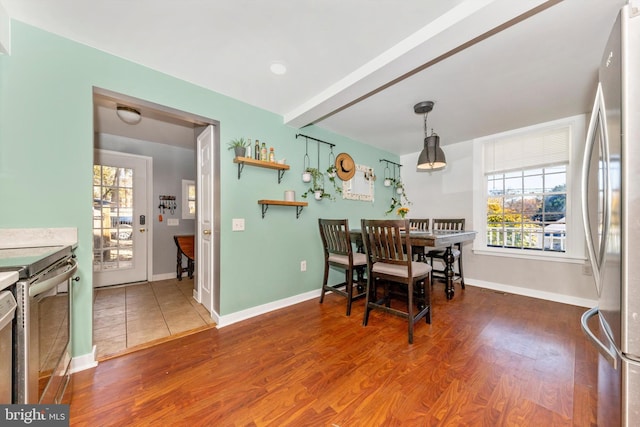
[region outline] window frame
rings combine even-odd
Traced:
[[[195,180],[190,180],[182,179],[182,219],[195,219],[195,209],[193,214],[189,212],[189,201],[193,201],[197,203],[196,197],[194,196],[193,200],[189,198],[189,187],[193,186],[195,190]]]
[[[473,140],[473,179],[474,183],[473,200],[473,207],[474,229],[479,232],[472,246],[473,253],[484,255],[574,263],[582,263],[586,260],[585,251],[585,240],[580,209],[580,186],[582,159],[586,134],[586,115],[578,115],[491,135]],[[569,127],[569,160],[566,175],[566,192],[567,196],[566,205],[566,237],[565,252],[529,250],[487,246],[487,176],[485,175],[484,144],[496,140],[528,135],[555,128]]]

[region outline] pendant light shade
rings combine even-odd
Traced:
[[[141,121],[141,113],[137,110],[133,108],[125,106],[118,105],[116,111],[119,118],[124,122],[128,124],[135,125]]]
[[[446,160],[445,155],[439,144],[439,135],[433,134],[424,139],[424,148],[420,154],[418,160],[417,168],[420,170],[431,170],[433,171],[443,169],[446,165]]]
[[[427,116],[430,111],[432,111],[434,103],[431,101],[426,101],[416,104],[414,107],[414,112],[418,114],[424,114],[424,147],[419,156],[417,166],[418,171],[435,171],[443,169],[446,165],[446,160],[445,155],[439,144],[439,136],[432,131],[431,135],[428,135],[427,124]]]

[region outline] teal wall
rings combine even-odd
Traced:
[[[296,221],[294,208],[271,206],[263,220],[257,199],[283,199],[284,190],[293,188],[299,196],[306,188],[300,177],[306,144],[294,137],[299,130],[284,126],[282,117],[188,83],[12,20],[12,56],[0,55],[0,198],[5,206],[0,211],[0,228],[77,227],[79,241],[78,254],[80,282],[75,285],[72,334],[74,356],[90,353],[92,345],[92,282],[91,255],[93,131],[93,109],[92,90],[94,86],[216,120],[220,122],[221,242],[220,260],[221,272],[220,315],[225,315],[319,288],[322,275],[321,252],[317,223],[318,217],[347,217],[355,224],[363,217],[383,217],[391,192],[377,181],[375,203],[344,200],[316,202],[313,198]],[[246,166],[241,179],[237,180],[237,166],[232,162],[233,154],[225,149],[228,140],[241,136],[262,139],[275,148],[277,158],[286,157],[291,168],[278,185],[276,171]],[[396,156],[312,126],[304,129],[304,133],[336,144],[335,153],[348,152],[358,164],[373,166],[378,176],[384,175],[380,157],[398,161]],[[231,232],[231,218],[246,218],[246,232]],[[327,168],[328,150],[322,146],[321,168]],[[307,273],[300,272],[299,264],[304,258],[308,263]],[[310,157],[315,164],[315,144],[309,143]]]

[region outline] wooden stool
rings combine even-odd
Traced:
[[[190,279],[193,279],[195,258],[194,253],[194,235],[175,235],[174,238],[177,248],[177,262],[176,271],[178,281],[182,280],[182,274],[186,271]],[[182,258],[183,254],[187,259],[187,266],[186,268],[182,266]]]

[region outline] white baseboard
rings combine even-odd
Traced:
[[[556,302],[589,308],[594,307],[599,303],[595,300],[587,299],[549,292],[535,290],[528,288],[513,286],[490,282],[465,277],[465,285],[479,287],[514,294],[536,298]]]
[[[176,277],[176,273],[174,272],[172,273],[165,273],[161,274],[153,275],[151,281],[157,281],[164,280],[175,279]]]
[[[279,309],[315,298],[319,298],[320,294],[320,289],[311,291],[290,297],[237,312],[224,316],[220,316],[215,313],[213,315],[215,321],[215,316],[219,317],[216,321],[218,329],[230,325],[234,323],[254,317]]]
[[[71,368],[70,372],[73,373],[96,367],[98,364],[96,357],[97,347],[94,345],[92,349],[92,352],[81,356],[73,357],[71,361]]]

